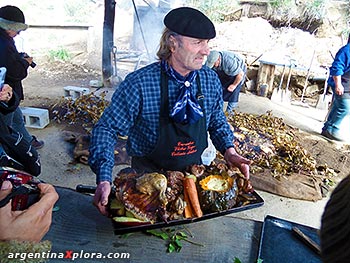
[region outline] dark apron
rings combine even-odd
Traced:
[[[150,172],[166,170],[172,170],[181,171],[185,170],[187,166],[201,163],[201,156],[203,152],[207,147],[206,117],[203,104],[203,97],[198,76],[196,79],[198,87],[198,92],[196,97],[200,106],[201,106],[205,115],[193,124],[183,124],[174,122],[169,116],[168,83],[168,76],[165,72],[161,71],[161,96],[160,113],[159,136],[155,148],[149,155],[142,157],[132,157],[132,167],[138,172]]]

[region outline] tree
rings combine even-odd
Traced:
[[[103,82],[105,86],[110,86],[110,79],[113,74],[113,70],[111,58],[111,54],[114,43],[113,39],[114,37],[114,28],[115,14],[115,10],[116,2],[113,0],[105,0],[104,9],[104,13],[103,34],[103,38],[102,61],[102,76]]]

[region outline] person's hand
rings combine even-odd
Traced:
[[[111,187],[110,182],[106,181],[103,181],[99,183],[96,189],[93,201],[93,204],[97,207],[101,214],[106,215],[104,216],[109,216],[109,212],[107,207],[108,201],[109,196],[111,191]]]
[[[232,84],[228,86],[227,89],[229,92],[233,92],[237,87],[237,85],[233,84]]]
[[[12,97],[13,92],[11,86],[7,85],[9,84],[4,84],[4,85],[0,91],[0,101],[8,102]]]
[[[29,64],[30,65],[33,61],[33,57],[31,57],[27,56],[29,57],[24,57],[24,58]]]
[[[339,84],[341,85],[336,85],[335,88],[335,93],[340,96],[344,94],[344,89],[343,85]]]
[[[38,185],[41,194],[38,202],[32,205],[28,209],[21,211],[11,211],[11,205],[12,201],[0,209],[0,240],[6,241],[6,240],[29,241],[39,242],[48,231],[52,221],[52,210],[54,205],[58,199],[58,195],[53,186],[48,184],[41,183]],[[6,197],[12,190],[12,184],[8,181],[4,181],[0,191],[0,200]]]
[[[225,151],[224,158],[228,164],[230,166],[239,168],[239,169],[246,179],[250,179],[249,166],[251,162],[251,161],[243,157],[237,153],[233,147],[229,148]]]

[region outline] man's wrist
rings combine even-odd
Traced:
[[[227,145],[229,146],[225,146],[222,152],[221,152],[224,156],[227,151],[228,150],[231,148],[235,149],[233,148],[235,148],[234,145]]]
[[[112,183],[113,182],[106,180],[101,181],[97,182],[98,185],[104,184],[108,184],[111,185]]]

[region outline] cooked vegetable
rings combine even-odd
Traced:
[[[228,177],[224,178],[223,176],[219,175],[209,175],[200,181],[199,183],[203,190],[210,190],[219,192],[223,193],[229,191],[232,187],[233,183],[233,179],[232,177]]]
[[[110,203],[110,212],[112,215],[113,216],[121,216],[125,215],[125,208],[121,201],[117,199],[113,198]]]
[[[200,199],[201,206],[204,212],[216,212],[225,210],[230,209],[236,205],[237,197],[238,193],[238,189],[235,178],[233,178],[227,175],[209,175],[200,181],[198,194]]]
[[[121,217],[113,217],[113,220],[117,222],[146,222],[139,219],[132,217],[123,216]]]
[[[203,211],[202,213],[201,207],[199,201],[198,194],[195,182],[194,181],[192,178],[184,178],[183,182],[184,186],[184,192],[187,192],[188,197],[189,201],[190,204],[195,216],[199,217],[203,216]]]
[[[193,212],[191,207],[190,200],[189,200],[187,191],[184,191],[184,200],[186,203],[185,209],[184,210],[184,214],[185,218],[192,218],[193,216]]]

